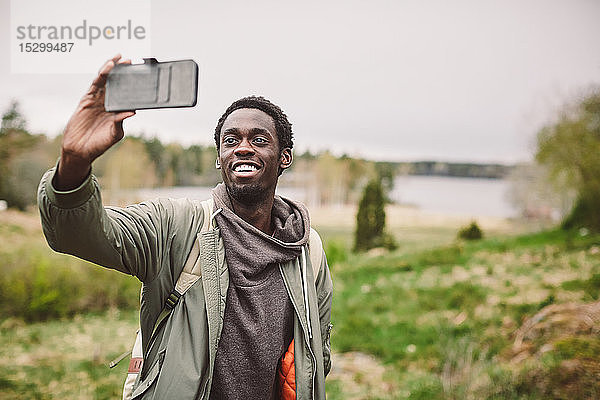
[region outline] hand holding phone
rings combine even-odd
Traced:
[[[105,87],[108,75],[115,66],[129,64],[130,60],[120,61],[121,56],[117,55],[104,64],[88,90],[81,100],[66,126],[63,136],[60,161],[53,182],[56,189],[61,190],[71,190],[80,185],[88,174],[93,161],[120,140],[124,135],[122,125],[123,120],[135,115],[135,111],[107,112],[104,107],[105,95]]]
[[[144,64],[131,65],[130,60],[121,61],[121,56],[117,55],[105,63],[70,119],[64,131],[60,160],[53,182],[57,190],[71,190],[80,185],[88,174],[93,161],[125,136],[122,125],[123,120],[135,115],[135,109],[174,107],[188,107],[196,105],[198,70],[197,64],[191,60],[178,61],[167,63],[159,63],[154,59],[147,59]]]

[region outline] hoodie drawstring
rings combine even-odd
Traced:
[[[302,246],[301,251],[302,251],[301,255],[302,285],[304,298],[304,302],[306,315],[307,324],[309,336],[312,340],[312,329],[310,319],[310,313],[308,297],[307,274],[307,260],[305,246]]]

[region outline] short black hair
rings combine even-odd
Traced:
[[[220,147],[220,135],[222,127],[227,117],[234,111],[239,109],[250,108],[261,110],[267,114],[273,119],[279,142],[279,150],[293,147],[293,140],[292,125],[288,120],[286,114],[282,111],[280,107],[261,96],[248,96],[233,102],[226,110],[219,120],[215,129],[214,137],[217,150],[218,151]]]

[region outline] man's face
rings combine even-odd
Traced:
[[[220,135],[219,159],[221,166],[222,177],[230,195],[239,202],[249,204],[257,204],[275,193],[280,168],[284,169],[290,167],[292,159],[290,148],[279,150],[279,142],[274,122],[270,116],[261,110],[249,108],[244,108],[232,112],[223,123]]]

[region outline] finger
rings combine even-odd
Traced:
[[[121,54],[118,54],[114,56],[103,65],[100,70],[98,76],[107,76],[111,69],[118,63],[121,58]]]
[[[122,121],[135,115],[137,113],[134,111],[126,111],[122,112],[119,112],[115,114],[114,119],[115,122],[122,122]]]
[[[92,94],[96,93],[99,89],[104,87],[106,83],[107,76],[110,71],[114,66],[113,60],[111,60],[105,63],[92,83],[88,91],[88,94]]]
[[[130,65],[132,63],[131,59],[125,59],[120,61],[119,60],[118,64],[126,64]]]
[[[121,57],[119,53],[111,59],[106,62],[101,68],[97,76],[93,82],[88,93],[92,93],[105,86],[106,80],[108,75],[118,61]]]
[[[113,137],[115,141],[115,143],[122,139],[124,136],[123,126],[123,122],[121,121],[116,121],[114,125]]]

